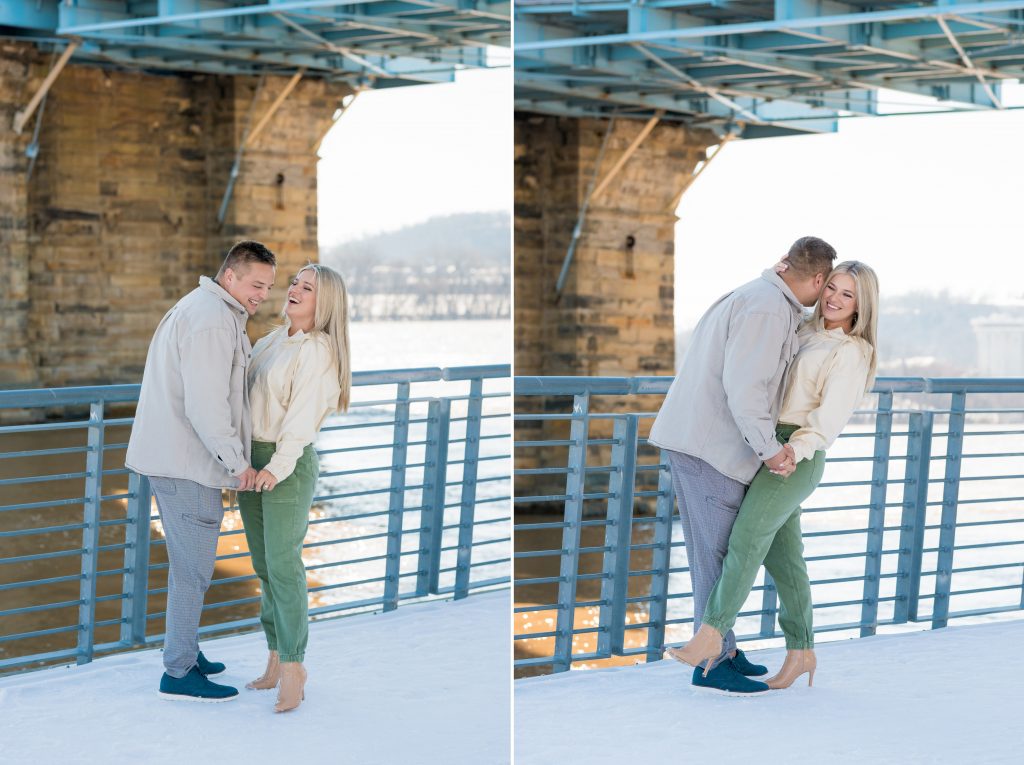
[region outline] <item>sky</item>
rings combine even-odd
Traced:
[[[676,324],[681,330],[694,326],[704,310],[722,294],[757,275],[783,255],[793,241],[803,235],[820,236],[837,248],[838,260],[863,260],[879,274],[882,298],[919,290],[950,292],[962,296],[1020,303],[1024,295],[1024,250],[1021,221],[1024,188],[1024,112],[1018,111],[841,119],[838,133],[729,142],[681,199],[676,230]],[[886,91],[883,96],[891,111],[921,108],[928,100]],[[1024,86],[1004,84],[1003,97],[1008,106],[1024,105]]]
[[[333,127],[321,145],[318,173],[319,191],[319,240],[322,248],[423,221],[434,216],[466,212],[512,211],[513,148],[511,68],[504,68],[459,72],[454,83],[397,88],[362,92]]]

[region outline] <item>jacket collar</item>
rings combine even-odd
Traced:
[[[243,318],[248,319],[248,313],[242,305],[216,282],[212,279],[205,276],[201,276],[199,282],[199,287],[223,300],[232,309],[233,313],[239,313]]]
[[[797,313],[804,314],[804,307],[796,297],[788,285],[773,268],[769,268],[762,271],[761,278],[767,281],[781,291]]]

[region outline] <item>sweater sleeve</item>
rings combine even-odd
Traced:
[[[745,312],[732,319],[725,349],[722,381],[729,410],[744,439],[762,461],[770,459],[780,452],[782,447],[775,436],[775,427],[770,409],[778,390],[769,390],[780,363],[779,350],[784,344],[788,328],[781,317],[774,314]]]
[[[829,449],[846,425],[858,403],[862,400],[868,373],[868,362],[857,342],[845,342],[837,351],[830,368],[826,370],[818,406],[807,414],[807,425],[794,432],[789,441],[795,453],[796,461],[813,458],[815,451]]]
[[[310,340],[303,343],[299,351],[297,364],[291,387],[291,394],[283,419],[274,454],[266,468],[280,483],[293,473],[295,466],[305,447],[315,441],[320,423],[330,406],[326,399],[331,382],[331,366],[329,352],[318,341]]]

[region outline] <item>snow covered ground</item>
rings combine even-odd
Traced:
[[[249,691],[240,686],[261,673],[267,652],[261,634],[249,634],[202,642],[205,655],[228,664],[227,672],[214,679],[240,687],[240,699],[219,705],[162,701],[156,692],[162,668],[160,651],[149,650],[103,658],[84,666],[59,667],[0,679],[0,761],[6,765],[69,763],[116,765],[123,763],[183,763],[314,765],[498,764],[510,762],[509,591],[478,594],[462,601],[407,605],[387,614],[369,614],[311,624],[306,664],[309,674],[305,703],[292,713],[274,714],[275,691]]]
[[[1020,763],[1024,728],[1020,689],[1024,676],[1024,619],[996,624],[954,627],[911,634],[856,639],[819,645],[815,686],[808,689],[806,675],[790,688],[750,699],[696,692],[689,683],[692,670],[673,661],[601,670],[591,670],[519,680],[515,683],[516,765],[551,763],[759,763],[767,765],[862,763]],[[775,671],[785,654],[781,648],[747,654]]]

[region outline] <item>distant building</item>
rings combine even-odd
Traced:
[[[1024,319],[1005,315],[993,315],[988,317],[975,319],[971,322],[977,341],[977,366],[981,374],[993,377],[1024,377]]]

